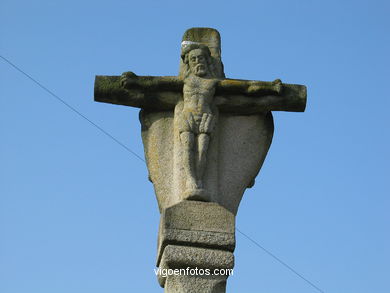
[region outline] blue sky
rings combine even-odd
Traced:
[[[389,130],[389,100],[390,4],[386,1],[132,1],[17,1],[3,0],[0,5],[0,54],[14,63],[137,153],[143,155],[137,109],[93,102],[94,75],[117,75],[129,70],[141,75],[177,75],[181,37],[186,29],[197,26],[214,27],[220,31],[222,38],[222,55],[226,75],[231,78],[270,80],[280,78],[287,83],[305,84],[308,88],[308,105],[305,113],[274,112],[275,126],[274,140],[255,187],[246,192],[237,217],[237,227],[273,253],[327,293],[388,293],[390,269]],[[0,59],[0,129],[1,133],[0,154],[0,293],[46,293],[161,292],[154,273],[159,215],[152,186],[147,180],[147,169],[142,162]],[[318,291],[277,262],[241,235],[237,233],[236,263],[234,275],[228,279],[228,292],[307,293]]]

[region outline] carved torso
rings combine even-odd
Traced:
[[[182,111],[180,115],[181,121],[180,132],[184,132],[188,131],[194,133],[211,133],[215,125],[215,117],[217,109],[214,105],[214,97],[217,80],[215,79],[208,79],[195,76],[191,76],[184,79],[183,96],[184,103]]]
[[[214,97],[216,81],[215,79],[208,79],[202,78],[195,76],[190,76],[184,80],[183,94],[184,104],[183,111],[190,112],[195,115],[202,115],[205,113],[212,113],[212,105]]]

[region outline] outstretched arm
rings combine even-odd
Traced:
[[[171,91],[182,91],[183,87],[183,81],[175,76],[138,76],[132,72],[126,72],[121,75],[120,81],[122,86],[126,89],[131,90],[138,89],[151,92],[164,90]]]
[[[306,87],[302,85],[292,84],[280,84],[280,90],[274,89],[272,83],[266,84],[264,86],[270,86],[270,88],[261,88],[262,82],[260,82],[259,87],[251,92],[245,92],[245,87],[239,88],[229,91],[225,89],[225,91],[221,91],[216,94],[216,104],[221,112],[226,112],[246,115],[260,113],[266,113],[270,111],[279,111],[302,112],[305,110],[307,93],[306,92]]]
[[[120,76],[96,76],[95,81],[95,91],[94,95],[95,101],[116,104],[161,111],[169,110],[173,109],[181,97],[182,93],[183,82],[176,77],[169,77],[137,76],[133,73],[125,73]]]
[[[218,94],[240,94],[252,96],[261,96],[273,94],[273,95],[277,95],[281,94],[282,87],[282,83],[280,79],[276,79],[276,80],[272,82],[256,81],[245,80],[233,79],[223,79],[218,82],[216,92]]]

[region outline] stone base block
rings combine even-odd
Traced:
[[[228,210],[216,203],[193,201],[184,201],[165,209],[164,209],[161,215],[158,242],[158,247],[157,266],[159,266],[164,250],[167,245],[174,245],[209,248],[233,252],[235,247],[235,216]]]
[[[228,275],[226,271],[234,268],[234,257],[232,252],[207,248],[183,246],[169,245],[165,247],[160,264],[160,271],[166,273],[166,275],[159,275],[158,278],[160,285],[165,288],[165,293],[191,293],[195,292],[210,293],[225,293],[226,283]]]
[[[211,277],[201,276],[203,277],[197,276],[172,276],[174,277],[169,277],[165,285],[164,293],[195,293],[193,292],[200,293],[226,293],[226,277]]]

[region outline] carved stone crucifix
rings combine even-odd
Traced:
[[[231,79],[225,78],[220,55],[220,36],[216,30],[207,28],[194,28],[186,31],[181,48],[180,72],[178,76],[138,76],[129,71],[119,76],[96,76],[95,87],[95,101],[141,108],[142,134],[149,173],[149,179],[153,182],[162,215],[159,236],[157,265],[161,267],[201,266],[208,267],[213,266],[210,256],[220,252],[221,267],[233,267],[232,254],[235,245],[234,230],[234,218],[244,190],[254,184],[254,179],[259,171],[272,140],[273,126],[271,111],[288,111],[303,112],[306,104],[306,87],[301,85],[285,84],[278,80],[271,82]],[[160,279],[160,284],[166,288],[166,292],[189,292],[193,289],[203,287],[202,292],[224,292],[227,278],[169,277]],[[179,252],[181,256],[179,260],[172,256],[172,251]]]

